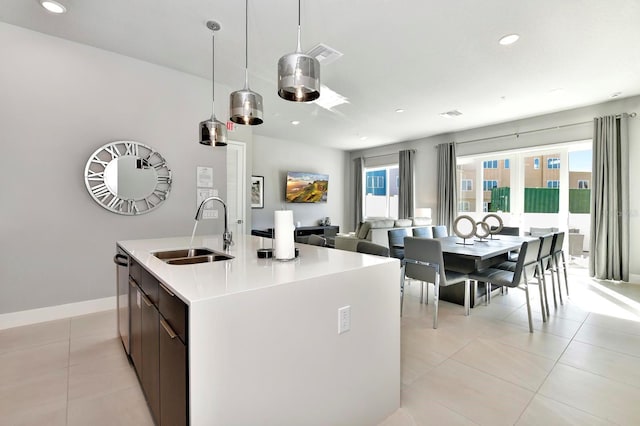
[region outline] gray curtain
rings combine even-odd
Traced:
[[[612,116],[598,117],[594,119],[592,174],[591,219],[591,230],[589,268],[590,275],[600,279],[629,281],[629,161],[628,114],[621,116]]]
[[[353,160],[354,186],[354,214],[353,218],[354,224],[353,228],[355,230],[363,218],[363,164],[364,160],[361,156]]]
[[[456,168],[456,155],[455,142],[437,145],[437,152],[438,156],[437,173],[437,211],[436,213],[437,225],[445,225],[450,234],[453,222],[457,213],[457,208],[456,204],[457,200]]]
[[[411,150],[403,150],[399,152],[399,186],[398,209],[398,218],[401,219],[413,217],[414,209],[414,163],[415,151]]]

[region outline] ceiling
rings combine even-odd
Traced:
[[[307,0],[302,2],[302,46],[305,51],[322,42],[345,55],[321,68],[322,83],[350,101],[329,111],[315,104],[301,104],[284,101],[277,96],[277,60],[296,49],[297,7],[296,0],[250,0],[249,5],[249,86],[264,97],[264,124],[254,127],[254,134],[347,150],[355,150],[518,119],[608,101],[614,96],[627,97],[640,94],[640,1],[636,0],[455,0]],[[242,88],[244,81],[244,1],[238,0],[60,0],[69,10],[65,15],[53,15],[41,8],[37,0],[1,0],[0,21],[104,49],[205,78],[211,80],[211,32],[204,26],[207,20],[217,20],[223,28],[216,34],[216,82],[229,91],[216,90],[216,114],[220,119],[228,116],[228,92]],[[500,46],[497,39],[512,32],[520,35],[520,41],[510,46]],[[459,110],[461,115],[450,119],[439,113]]]

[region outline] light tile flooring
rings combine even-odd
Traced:
[[[473,308],[470,317],[465,317],[461,306],[440,302],[439,329],[432,329],[432,305],[420,305],[417,296],[419,287],[416,283],[409,285],[402,322],[402,407],[380,424],[385,426],[478,424],[495,425],[545,425],[640,424],[640,285],[604,283],[588,279],[585,267],[574,263],[570,277],[571,298],[556,309],[552,305],[550,321],[542,324],[537,290],[532,291],[535,333],[528,333],[524,292],[514,289],[506,295],[494,297],[490,305]],[[151,419],[135,375],[126,358],[115,330],[116,318],[114,310],[97,314],[0,331],[0,425],[152,425]]]

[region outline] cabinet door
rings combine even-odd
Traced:
[[[188,405],[187,378],[188,373],[187,364],[187,349],[185,344],[179,339],[177,334],[163,318],[161,318],[160,343],[160,379],[161,387],[160,391],[161,419],[160,425],[165,426],[179,426],[188,424],[188,413],[187,409]]]
[[[129,293],[130,325],[130,354],[131,360],[134,366],[139,379],[141,379],[142,355],[142,337],[141,322],[142,318],[141,313],[142,295],[141,291],[133,280],[129,278],[129,283],[130,289]]]
[[[142,332],[142,372],[141,383],[149,405],[153,417],[158,424],[160,416],[159,381],[159,314],[156,308],[146,295],[142,295],[142,324],[141,328]]]

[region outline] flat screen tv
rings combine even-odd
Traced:
[[[329,176],[324,174],[301,172],[288,172],[286,184],[286,201],[293,203],[310,203],[327,202],[328,181]]]

